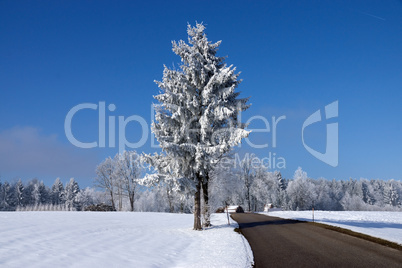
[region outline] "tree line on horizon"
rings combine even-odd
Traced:
[[[241,205],[247,211],[263,211],[265,205],[271,204],[275,207],[285,210],[309,210],[313,208],[317,210],[350,211],[402,211],[402,181],[394,180],[370,179],[328,180],[323,178],[317,179],[308,178],[307,173],[300,168],[296,170],[293,178],[287,179],[282,177],[281,173],[277,171],[270,171],[260,163],[255,164],[255,158],[245,157],[238,166],[229,161],[212,172],[209,190],[210,200],[210,210],[214,211],[227,205]],[[194,213],[194,203],[190,193],[185,188],[179,189],[163,180],[157,183],[144,185],[142,175],[143,167],[138,164],[126,164],[126,177],[122,176],[121,169],[126,157],[138,154],[125,152],[102,162],[97,168],[98,176],[93,187],[81,188],[73,177],[64,185],[58,177],[50,188],[36,178],[23,183],[21,179],[13,182],[0,182],[0,211],[80,211],[91,205],[106,204],[111,206],[118,211],[188,213]],[[102,169],[112,175],[103,179],[104,185],[99,182]],[[127,185],[131,185],[131,192],[127,190]]]
[[[95,200],[95,190],[91,188],[80,190],[78,183],[73,177],[64,185],[58,177],[51,187],[46,186],[43,181],[39,181],[37,177],[24,183],[20,178],[18,181],[10,182],[6,181],[2,182],[0,180],[0,210],[5,211],[44,211],[48,210],[55,211],[78,211],[90,204]]]

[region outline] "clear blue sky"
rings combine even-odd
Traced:
[[[203,22],[207,27],[206,33],[211,41],[223,40],[218,54],[228,56],[227,62],[237,67],[243,80],[239,88],[243,96],[251,96],[252,107],[244,114],[244,119],[257,115],[268,119],[285,115],[286,119],[278,124],[276,149],[271,146],[272,133],[254,133],[249,138],[255,143],[269,143],[269,148],[255,149],[243,145],[239,152],[253,152],[262,158],[274,153],[286,160],[286,169],[281,170],[285,177],[290,177],[299,165],[313,178],[319,177],[343,179],[364,177],[368,178],[401,179],[402,149],[402,1],[174,1],[35,1],[0,1],[0,180],[39,178],[50,184],[58,177],[65,181],[74,176],[82,186],[91,185],[96,165],[106,157],[117,153],[117,148],[78,149],[67,140],[64,130],[64,121],[69,109],[81,103],[114,103],[117,109],[106,116],[125,116],[138,115],[151,122],[151,104],[158,89],[153,80],[162,79],[163,64],[176,67],[181,60],[171,51],[171,40],[187,39],[186,28],[188,23]],[[301,130],[304,120],[315,111],[336,100],[339,100],[339,117],[333,120],[339,124],[339,166],[332,167],[320,161],[307,152],[302,143]],[[73,133],[79,140],[87,142],[96,141],[98,133],[98,117],[96,111],[86,110],[76,114],[73,120]],[[318,150],[325,151],[325,121],[306,129],[306,144]],[[137,122],[127,126],[127,140],[138,141],[141,135],[141,127]],[[149,139],[138,151],[152,152]],[[261,127],[261,121],[254,120],[249,128]]]

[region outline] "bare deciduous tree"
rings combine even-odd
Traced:
[[[130,210],[134,212],[134,206],[135,196],[138,186],[138,181],[140,178],[142,171],[143,171],[141,157],[134,151],[126,151],[123,153],[115,156],[115,162],[116,168],[115,170],[116,174],[119,179],[124,194],[128,197],[130,205]]]
[[[95,186],[99,188],[103,189],[107,192],[110,197],[111,205],[112,203],[113,208],[115,208],[114,195],[116,185],[115,176],[115,167],[113,159],[109,158],[105,159],[102,163],[97,166],[96,171],[97,176],[95,179]]]

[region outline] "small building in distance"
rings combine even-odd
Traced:
[[[244,209],[239,205],[231,205],[233,206],[228,206],[225,208],[225,212],[234,213],[244,213]]]
[[[269,203],[265,205],[264,208],[264,212],[275,211],[282,211],[282,208],[275,208],[272,203]]]
[[[264,212],[268,212],[272,207],[273,209],[273,207],[272,203],[269,203],[265,205],[264,208]]]

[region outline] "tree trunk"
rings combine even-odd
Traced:
[[[118,189],[118,193],[119,207],[119,211],[122,211],[122,202],[123,204],[122,199],[122,190],[121,185],[117,186],[119,187]]]
[[[134,211],[134,196],[135,198],[134,193],[130,193],[129,199],[130,203],[130,207],[132,212]]]
[[[258,204],[257,199],[256,197],[253,197],[254,205],[254,212],[256,212],[258,208]]]
[[[194,225],[193,229],[196,230],[202,230],[201,221],[201,183],[200,180],[197,184],[196,188],[196,192],[194,198]]]
[[[251,205],[250,194],[250,190],[249,186],[246,186],[247,190],[246,191],[246,197],[248,205],[248,211],[251,212]]]
[[[111,201],[113,209],[115,209],[115,205],[114,200],[113,191],[110,191]]]
[[[208,177],[205,184],[204,182],[202,185],[203,195],[204,203],[203,212],[203,216],[205,221],[204,223],[204,227],[209,227],[211,226],[210,219],[210,213],[211,215],[209,203],[208,186]]]
[[[169,209],[170,213],[173,213],[174,211],[173,200],[172,200],[173,198],[171,194],[170,195],[170,190],[167,186],[166,191],[167,197],[169,205]]]

